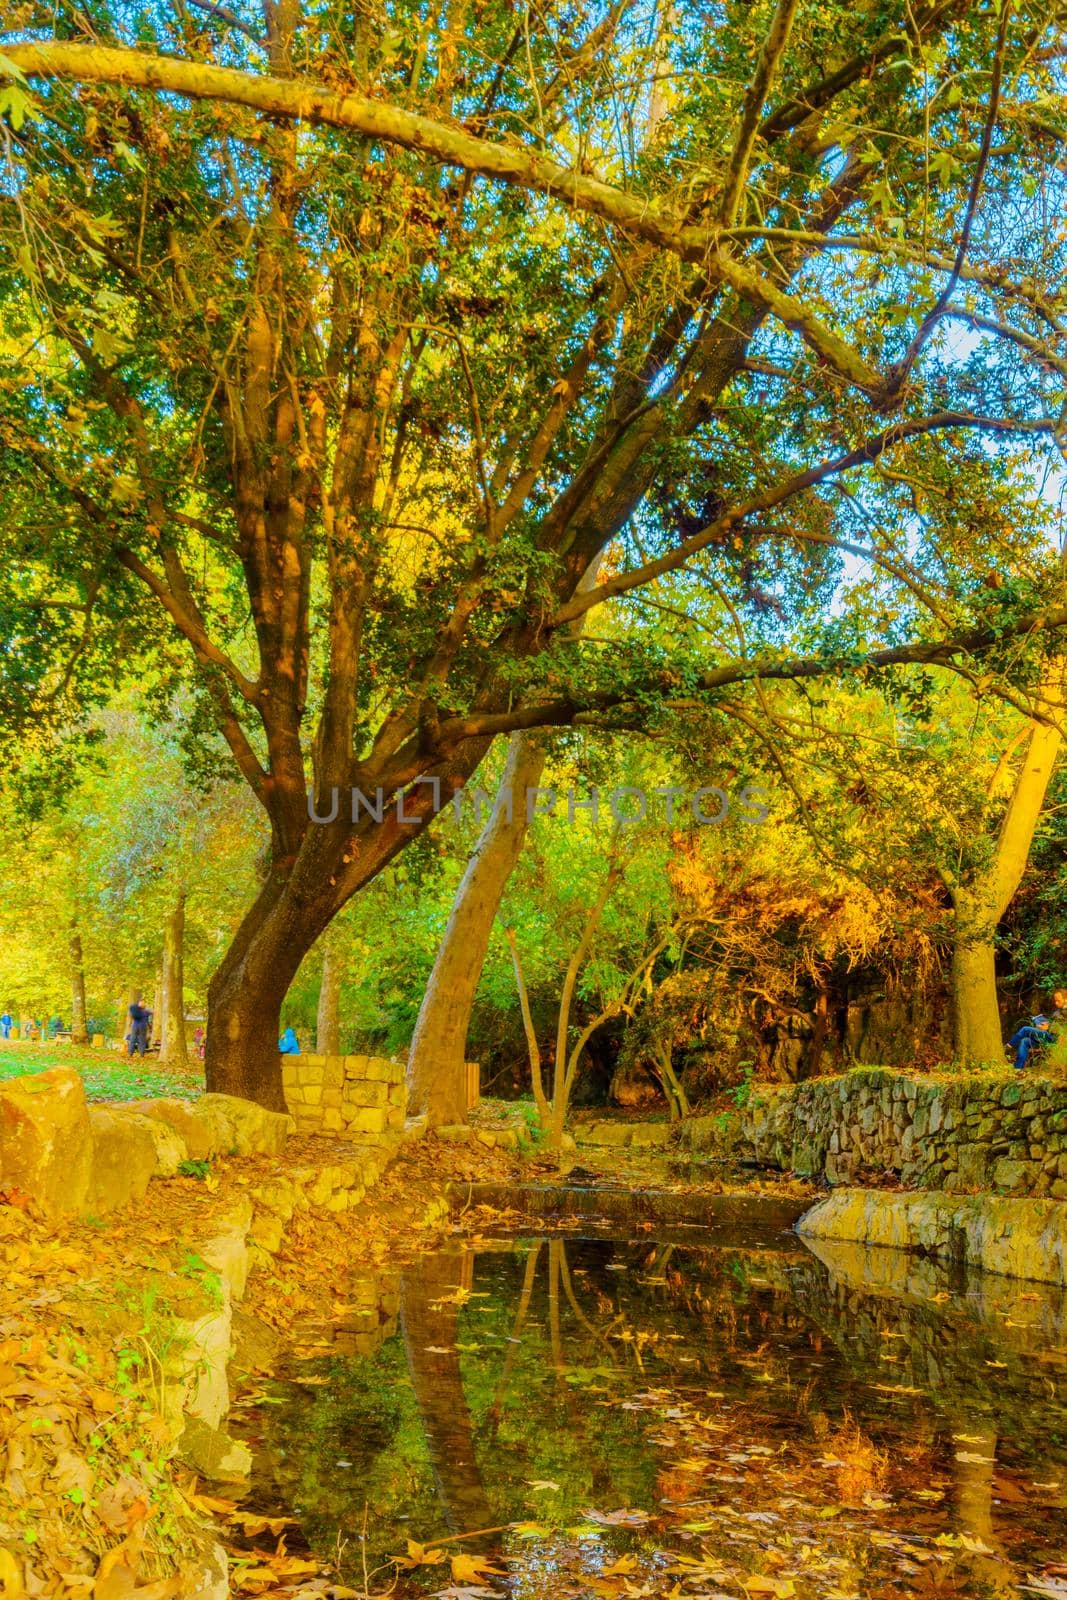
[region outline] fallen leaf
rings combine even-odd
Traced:
[[[475,1584],[484,1577],[498,1575],[505,1575],[505,1570],[494,1563],[493,1560],[461,1553],[450,1556],[452,1577],[455,1584]]]

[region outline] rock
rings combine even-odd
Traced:
[[[630,1142],[633,1147],[659,1147],[664,1146],[669,1142],[671,1130],[669,1123],[653,1123],[639,1123],[632,1125]]]
[[[631,1109],[654,1104],[662,1099],[662,1092],[658,1085],[644,1068],[632,1063],[617,1068],[612,1078],[609,1093],[611,1101],[618,1106]]]
[[[86,1214],[100,1216],[143,1197],[149,1182],[160,1170],[159,1145],[164,1133],[164,1125],[152,1119],[111,1106],[94,1106],[88,1111],[93,1135],[93,1159],[90,1183],[84,1204]]]
[[[806,1238],[850,1240],[874,1246],[887,1246],[957,1260],[993,1273],[1067,1286],[1067,1207],[1052,1200],[985,1196],[957,1198],[934,1193],[914,1194],[842,1189],[812,1208],[799,1220],[796,1231]]]
[[[630,1142],[632,1125],[621,1122],[598,1122],[583,1125],[578,1128],[576,1136],[579,1144],[617,1148],[626,1148]]]
[[[89,1189],[93,1157],[92,1134],[81,1076],[71,1068],[54,1068],[41,1073],[12,1078],[0,1084],[0,1186],[18,1188],[52,1213],[81,1212]]]
[[[282,1154],[288,1136],[295,1126],[293,1119],[287,1114],[268,1110],[250,1101],[232,1096],[216,1094],[203,1094],[197,1103],[198,1111],[209,1115],[218,1114],[227,1120],[232,1130],[234,1152],[241,1155],[258,1154]]]
[[[175,1098],[162,1098],[128,1102],[129,1109],[166,1125],[173,1129],[184,1143],[188,1158],[196,1160],[208,1159],[229,1149],[233,1139],[232,1125],[227,1122],[223,1131],[222,1121],[200,1111],[198,1102],[191,1102]]]

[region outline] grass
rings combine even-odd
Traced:
[[[167,1096],[194,1098],[203,1090],[202,1072],[198,1069],[187,1074],[158,1066],[152,1058],[127,1060],[121,1052],[62,1043],[39,1043],[28,1041],[0,1043],[0,1081],[20,1075],[42,1071],[55,1066],[73,1067],[81,1073],[87,1099],[94,1101],[124,1101],[143,1098]]]

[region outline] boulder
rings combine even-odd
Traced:
[[[188,1157],[195,1160],[208,1159],[229,1149],[233,1141],[233,1128],[228,1120],[201,1113],[198,1103],[175,1098],[161,1098],[129,1102],[129,1109],[167,1125],[175,1131],[184,1144]]]
[[[88,1214],[99,1216],[142,1198],[152,1177],[160,1172],[160,1147],[163,1125],[149,1118],[112,1106],[93,1106],[88,1113],[94,1142],[91,1177],[82,1209]]]
[[[81,1076],[71,1068],[55,1068],[39,1073],[9,1079],[0,1085],[0,1186],[19,1188],[53,1214],[81,1211],[89,1188],[93,1154],[91,1126]]]
[[[221,1116],[232,1129],[232,1144],[226,1148],[240,1155],[259,1154],[282,1154],[288,1134],[295,1129],[294,1119],[287,1114],[270,1111],[250,1101],[231,1096],[218,1094],[203,1094],[197,1103],[197,1111],[210,1117]]]

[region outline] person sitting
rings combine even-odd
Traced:
[[[1046,1016],[1040,1014],[1018,1028],[1008,1041],[1008,1049],[1014,1052],[1013,1064],[1016,1070],[1024,1070],[1032,1053],[1045,1047],[1052,1042],[1052,1030],[1050,1021]]]
[[[300,1053],[300,1049],[296,1034],[292,1027],[286,1027],[279,1041],[279,1053],[295,1055]]]

